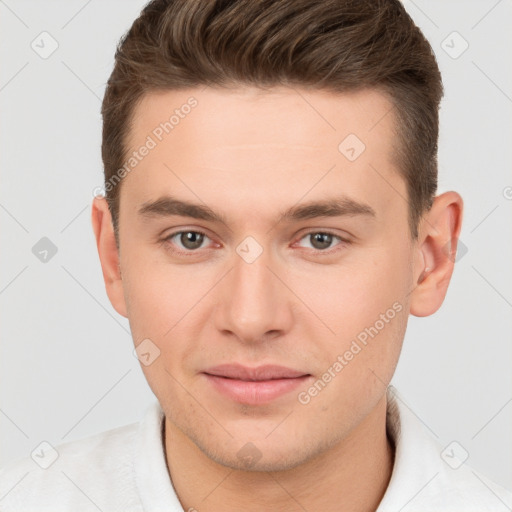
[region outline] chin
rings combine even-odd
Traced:
[[[239,451],[245,450],[246,454],[241,457],[237,451],[235,458],[232,452],[228,453],[222,453],[217,450],[212,451],[202,450],[209,458],[215,462],[232,470],[250,472],[273,472],[290,470],[307,461],[308,457],[305,458],[292,449],[289,454],[270,452],[269,449],[259,450],[253,443],[246,443]]]
[[[247,438],[241,439],[232,439],[227,443],[211,445],[211,439],[204,443],[193,439],[194,444],[210,459],[219,464],[233,470],[255,472],[269,472],[290,470],[313,459],[326,450],[321,445],[309,445],[307,440],[286,436],[289,442],[285,445],[285,439],[277,437],[273,440],[263,438],[247,442]]]

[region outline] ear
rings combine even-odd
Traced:
[[[462,223],[463,207],[462,197],[454,191],[448,191],[436,197],[431,208],[423,218],[420,224],[414,260],[414,277],[415,288],[411,294],[411,302],[410,313],[418,317],[429,316],[436,312],[443,303],[454,268],[456,251]]]
[[[95,236],[107,294],[112,305],[117,312],[127,318],[127,310],[126,306],[119,262],[119,253],[116,244],[111,215],[106,199],[102,197],[95,197],[92,206],[92,225]]]

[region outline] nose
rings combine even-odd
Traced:
[[[293,323],[293,311],[290,292],[277,276],[283,272],[273,262],[268,252],[264,251],[257,259],[249,263],[237,254],[234,255],[233,268],[222,281],[221,286],[218,290],[217,305],[214,313],[216,328],[225,335],[230,335],[241,342],[250,344],[259,343],[272,339],[284,334],[290,330]]]

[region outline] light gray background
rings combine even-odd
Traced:
[[[137,16],[145,1],[96,0],[46,1],[0,0],[1,67],[0,72],[1,137],[0,156],[2,179],[0,198],[1,245],[0,304],[2,310],[0,368],[1,387],[0,428],[0,465],[20,456],[27,456],[43,439],[55,445],[138,420],[153,397],[135,357],[127,320],[113,310],[106,295],[90,222],[91,191],[102,183],[100,103],[111,70],[116,43]],[[405,6],[430,41],[436,53],[446,86],[441,116],[440,192],[455,189],[465,198],[464,224],[461,239],[467,251],[458,261],[444,306],[431,318],[411,318],[402,355],[393,383],[443,447],[456,439],[469,453],[468,463],[502,485],[512,488],[512,285],[512,233],[509,222],[512,208],[512,68],[512,1],[407,0]],[[49,32],[60,46],[48,59],[42,59],[30,46],[43,30]],[[30,249],[45,235],[59,248],[57,254],[45,264],[35,257]],[[457,31],[470,47],[455,59],[444,50],[458,54],[465,43],[452,31]]]

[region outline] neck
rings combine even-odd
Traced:
[[[386,428],[386,394],[362,422],[354,428],[348,436],[320,455],[290,470],[270,472],[245,471],[235,470],[218,464],[205,455],[186,435],[166,419],[165,424],[165,439],[167,464],[174,488],[185,510],[206,512],[259,511],[263,509],[275,511],[306,510],[375,512],[386,490],[392,473],[394,458],[394,448],[387,435]]]

